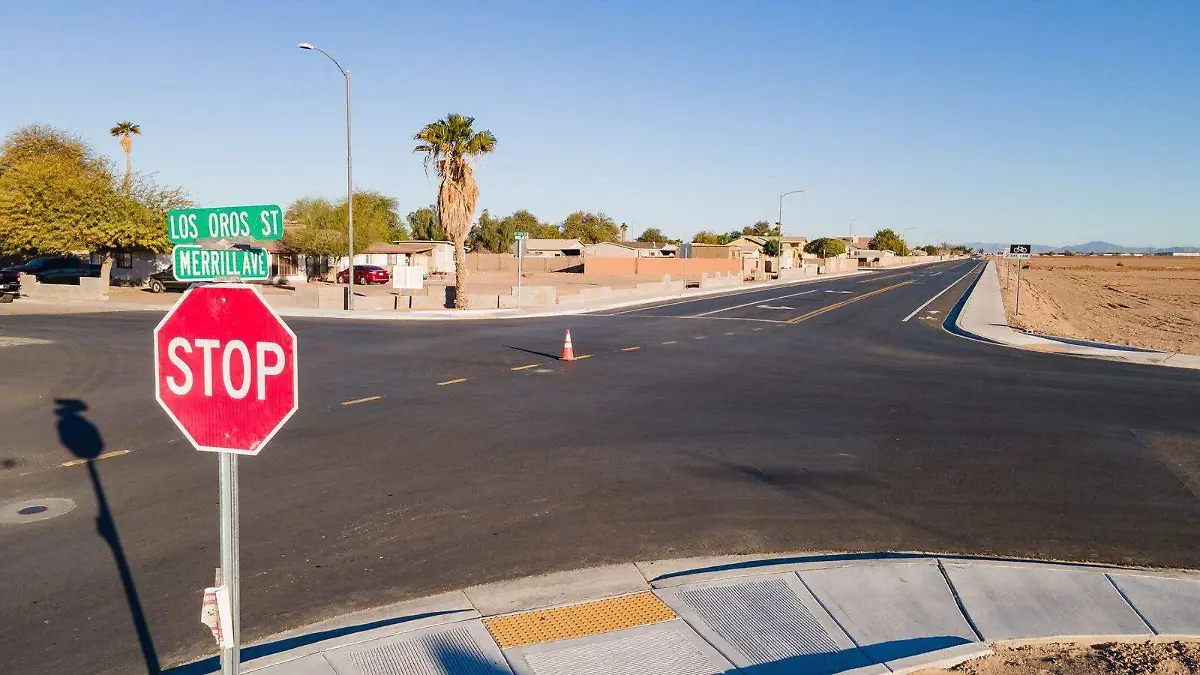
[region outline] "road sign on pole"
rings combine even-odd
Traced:
[[[517,282],[516,305],[519,310],[521,306],[521,295],[523,271],[523,258],[526,257],[527,249],[528,233],[521,231],[514,232],[515,244],[515,254],[518,261],[518,277]]]
[[[269,255],[265,249],[256,247],[221,250],[207,250],[195,245],[180,245],[173,248],[173,274],[179,281],[202,281],[218,279],[267,280],[270,276]]]
[[[240,284],[216,284],[190,288],[154,329],[155,398],[197,450],[219,452],[221,569],[217,586],[228,589],[231,633],[220,642],[223,675],[237,675],[240,661],[240,621],[239,506],[237,464],[238,454],[256,455],[298,408],[297,337],[253,287]]]
[[[1008,252],[1010,258],[1027,259],[1031,257],[1032,251],[1032,246],[1029,244],[1010,244]]]
[[[279,240],[284,232],[284,212],[278,205],[256,205],[207,208],[175,209],[168,213],[168,239],[175,244],[192,244],[204,239],[251,240]]]

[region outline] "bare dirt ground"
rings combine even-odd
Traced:
[[[1076,256],[1072,257],[1036,257],[1029,260],[1021,273],[1021,316],[1014,314],[1015,263],[1001,260],[997,264],[1010,326],[1040,333],[1173,352],[1200,354],[1200,258],[1168,257],[1105,257]]]
[[[1107,642],[1097,644],[1057,643],[1017,647],[995,646],[993,655],[963,663],[950,670],[932,669],[919,671],[919,675],[954,674],[977,675],[1106,675],[1114,674],[1147,675],[1183,675],[1200,673],[1200,642],[1160,642],[1126,643]]]

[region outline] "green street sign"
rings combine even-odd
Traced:
[[[256,205],[170,210],[168,218],[168,233],[170,241],[175,244],[193,244],[199,239],[232,239],[277,240],[282,237],[284,229],[284,212],[278,205]]]
[[[182,245],[174,247],[173,253],[174,275],[179,281],[204,281],[225,278],[239,278],[243,280],[267,280],[269,276],[269,257],[267,251],[262,248],[219,250],[207,250],[195,245]]]
[[[516,240],[524,240],[528,239],[528,233],[521,231],[514,232],[514,236]]]

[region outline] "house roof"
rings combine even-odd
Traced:
[[[675,245],[668,242],[644,242],[632,241],[630,242],[618,242],[621,244],[631,248],[652,250],[675,249]]]
[[[590,248],[600,246],[614,246],[631,250],[635,248],[630,242],[618,242],[604,241],[602,242],[598,242],[586,245],[585,248]]]
[[[744,249],[753,248],[760,249],[766,244],[767,238],[754,235],[743,235],[729,242],[729,245]]]
[[[393,242],[389,243],[377,243],[370,246],[365,252],[369,254],[412,254],[423,253],[431,251],[435,248],[437,242]]]
[[[578,250],[583,248],[583,244],[577,239],[541,239],[529,238],[526,243],[526,250],[539,250],[543,251],[562,250]]]

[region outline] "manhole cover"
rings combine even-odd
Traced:
[[[28,499],[17,502],[12,502],[0,505],[0,524],[17,524],[40,521],[56,517],[69,512],[75,508],[75,504],[72,500],[63,498],[43,498],[39,499]]]

